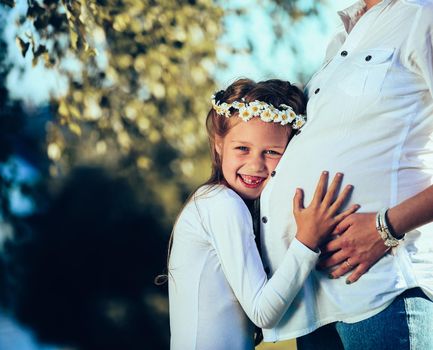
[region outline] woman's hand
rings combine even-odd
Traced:
[[[318,265],[319,268],[324,269],[339,265],[338,267],[329,274],[329,278],[338,278],[351,271],[353,272],[346,278],[346,283],[350,284],[356,281],[389,250],[380,236],[376,229],[375,220],[376,213],[355,213],[345,218],[339,223],[334,231],[336,238],[330,241],[321,247],[322,258]]]
[[[302,243],[311,249],[316,250],[325,238],[330,235],[340,222],[358,209],[360,205],[353,205],[348,209],[337,215],[338,211],[350,194],[353,186],[347,185],[342,192],[338,195],[339,189],[341,185],[343,174],[337,173],[328,189],[327,188],[329,174],[325,170],[321,176],[315,191],[311,204],[305,209],[303,205],[303,191],[298,188],[294,198],[293,209],[294,215],[297,225],[297,231],[296,238]]]

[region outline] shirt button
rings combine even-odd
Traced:
[[[269,222],[268,221],[267,217],[265,216],[262,217],[262,222],[265,223]]]
[[[318,94],[320,92],[320,88],[318,88],[313,92],[316,94]]]
[[[276,173],[276,171],[272,171],[271,173],[271,177],[274,177]]]
[[[365,57],[365,61],[369,61],[373,58],[371,57],[373,56],[369,55]]]
[[[349,53],[345,50],[341,52],[341,56],[344,57],[346,57],[348,54]]]

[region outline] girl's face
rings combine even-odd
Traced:
[[[231,128],[224,138],[216,140],[216,150],[220,157],[222,162],[222,173],[228,185],[244,199],[251,200],[259,197],[271,173],[275,168],[283,154],[289,139],[291,128],[277,124],[264,122],[257,118],[253,118],[247,122],[241,121]]]

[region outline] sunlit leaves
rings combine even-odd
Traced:
[[[64,170],[77,163],[87,161],[121,162],[126,171],[137,171],[158,192],[165,193],[162,199],[169,211],[178,209],[181,188],[191,188],[205,178],[208,170],[206,137],[204,122],[215,87],[210,73],[216,63],[217,40],[222,32],[222,9],[212,0],[189,1],[161,0],[157,2],[146,0],[88,0],[39,1],[29,0],[26,19],[19,23],[23,26],[33,25],[33,34],[27,39],[17,38],[17,44],[24,57],[31,47],[34,64],[42,57],[46,64],[59,70],[68,80],[68,92],[55,102],[58,115],[50,130],[48,155]],[[295,17],[304,14],[295,1],[274,0],[276,4]]]
[[[83,136],[95,126],[99,131],[96,146],[81,139],[80,144],[86,154],[117,156],[135,154],[136,168],[148,171],[154,169],[157,162],[170,169],[176,167],[169,164],[179,157],[185,159],[189,165],[176,177],[178,181],[185,181],[195,171],[192,159],[206,154],[205,137],[203,122],[209,107],[208,99],[214,88],[208,69],[215,59],[215,43],[219,34],[219,22],[222,12],[208,0],[194,6],[173,1],[162,1],[156,7],[145,1],[130,1],[118,2],[108,1],[104,8],[91,1],[86,10],[87,20],[84,31],[75,28],[78,8],[71,10],[67,20],[75,26],[69,26],[71,42],[77,42],[80,32],[87,43],[98,43],[99,56],[106,64],[85,56],[75,43],[71,46],[84,63],[84,69],[79,77],[71,76],[71,80],[80,81],[77,85],[72,84],[69,93],[59,103],[59,113],[67,124],[79,125],[97,120],[97,123],[80,129]],[[162,144],[177,150],[177,156],[171,160],[164,159],[165,155],[158,152]],[[109,149],[110,145],[117,148],[113,152]],[[97,33],[98,38],[93,37],[91,33]]]
[[[57,161],[60,159],[61,155],[61,149],[57,143],[50,143],[48,146],[47,150],[48,156],[51,159],[55,161]]]

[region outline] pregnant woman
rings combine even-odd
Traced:
[[[342,31],[336,35],[328,47],[325,64],[308,83],[309,102],[307,108],[308,121],[301,133],[289,145],[261,197],[262,237],[264,263],[273,273],[281,262],[284,252],[290,245],[296,231],[296,223],[286,205],[297,187],[304,188],[306,201],[310,200],[314,190],[316,174],[323,168],[333,173],[342,171],[347,182],[356,186],[350,202],[361,204],[361,210],[345,219],[337,228],[335,238],[322,247],[321,269],[313,271],[281,321],[275,328],[264,330],[265,341],[277,341],[306,335],[325,325],[339,334],[332,346],[323,342],[331,337],[317,337],[315,332],[298,340],[298,349],[344,348],[351,349],[433,349],[433,224],[433,46],[433,0],[361,0],[339,14],[343,23]]]

